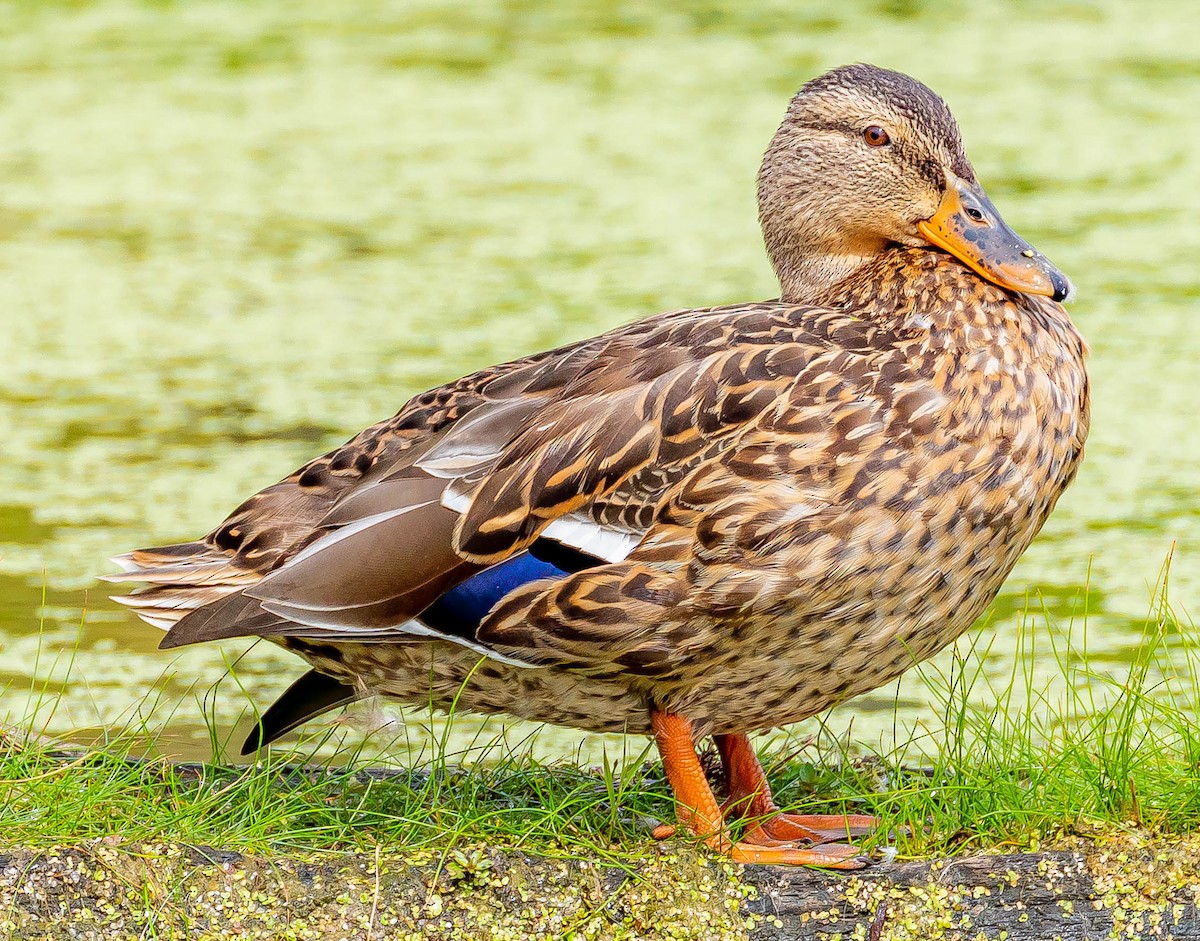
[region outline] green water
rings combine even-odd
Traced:
[[[247,645],[156,653],[157,634],[108,601],[95,581],[110,554],[203,534],[239,500],[400,405],[410,394],[482,366],[662,310],[774,296],[754,217],[754,170],[791,94],[802,81],[832,65],[863,59],[911,72],[945,95],[958,116],[977,171],[1008,220],[1074,278],[1081,298],[1071,311],[1093,346],[1094,425],[1082,474],[1013,576],[986,626],[997,670],[1004,670],[1027,596],[1062,623],[1078,612],[1090,569],[1090,647],[1115,670],[1129,657],[1164,557],[1176,541],[1171,596],[1184,612],[1200,587],[1200,440],[1195,433],[1200,239],[1194,208],[1200,181],[1193,117],[1200,109],[1200,12],[1179,2],[974,4],[739,2],[356,3],[138,2],[0,4],[0,688],[0,717],[26,714],[32,673],[59,697],[50,730],[86,736],[135,720],[153,697],[169,751],[207,755],[200,697]],[[299,662],[260,644],[239,663],[240,678],[263,705],[302,670]],[[890,725],[894,687],[837,712],[834,724]],[[547,729],[539,738],[545,752],[593,751],[598,740]],[[227,681],[216,698],[218,727],[230,729],[247,700]],[[926,704],[912,683],[899,692],[902,722],[918,721]]]

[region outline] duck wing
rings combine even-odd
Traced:
[[[453,630],[420,617],[448,594],[504,564],[506,575],[485,598],[490,606],[521,585],[623,560],[645,535],[665,494],[776,401],[814,352],[812,331],[827,311],[769,303],[662,315],[561,350],[489,370],[415,398],[400,413],[251,499],[203,542],[130,554],[118,579],[150,581],[151,588],[129,598],[142,617],[172,623],[164,647],[247,634],[369,641],[443,637],[502,660],[537,662],[536,650],[515,659],[475,636],[486,609]]]
[[[919,511],[929,529],[952,531],[961,508],[952,498],[930,507],[913,497],[928,480],[993,479],[1006,459],[956,425],[951,399],[908,356],[902,340],[884,329],[855,338],[856,327],[833,343],[828,333],[807,334],[780,348],[792,374],[770,403],[698,452],[655,505],[654,518],[635,547],[619,562],[579,571],[558,580],[521,585],[492,609],[476,631],[478,641],[514,659],[536,654],[539,662],[659,681],[706,668],[746,624],[768,624],[782,614],[792,624],[860,611],[874,576],[896,558],[919,554],[922,526],[910,518]],[[493,496],[492,477],[479,486],[498,509],[503,533],[523,534],[541,502],[529,498],[521,515]],[[470,548],[474,530],[464,531],[479,503],[465,512],[458,537]],[[609,510],[623,494],[619,486],[607,494]]]

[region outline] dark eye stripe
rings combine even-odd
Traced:
[[[857,129],[847,123],[813,120],[798,121],[796,126],[816,130],[835,131],[854,135],[858,133]]]
[[[945,175],[941,166],[937,161],[930,159],[926,159],[919,164],[918,169],[923,177],[936,188],[942,188],[945,184]]]

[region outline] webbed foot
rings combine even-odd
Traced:
[[[855,846],[833,841],[854,833],[868,831],[875,821],[871,817],[780,814],[773,804],[756,758],[754,762],[763,791],[755,791],[744,803],[747,810],[765,810],[763,822],[753,823],[740,841],[734,842],[729,835],[725,813],[715,798],[696,753],[690,720],[679,715],[654,711],[651,715],[651,724],[667,776],[676,796],[679,820],[713,849],[741,863],[802,865],[845,870],[864,868],[870,862]],[[754,795],[765,793],[765,803]]]

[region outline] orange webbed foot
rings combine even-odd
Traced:
[[[755,799],[743,802],[747,810],[767,811],[761,823],[753,823],[741,841],[735,842],[729,838],[725,814],[714,796],[697,756],[690,721],[682,716],[654,711],[651,715],[651,723],[667,777],[676,795],[680,820],[696,835],[704,838],[707,845],[741,863],[799,865],[846,870],[861,869],[870,862],[855,846],[833,841],[859,831],[868,831],[874,823],[874,818],[779,814],[772,801],[756,759],[753,766],[759,770],[755,782],[762,787],[747,794]]]
[[[870,864],[870,859],[857,847],[842,843],[824,843],[814,846],[799,846],[792,842],[776,840],[765,834],[760,827],[753,827],[739,842],[732,845],[729,855],[735,862],[765,864],[802,865],[841,870],[855,870],[864,868]]]
[[[831,842],[849,840],[869,835],[880,826],[877,818],[866,815],[838,815],[796,814],[777,812],[762,819],[757,826],[771,838],[781,841],[807,841],[813,844],[823,844]]]
[[[868,835],[878,829],[879,821],[874,816],[854,814],[795,814],[781,812],[775,803],[763,769],[747,736],[743,734],[714,735],[721,757],[729,794],[726,816],[734,816],[748,821],[769,838],[783,842],[803,842],[814,845],[851,840]]]

